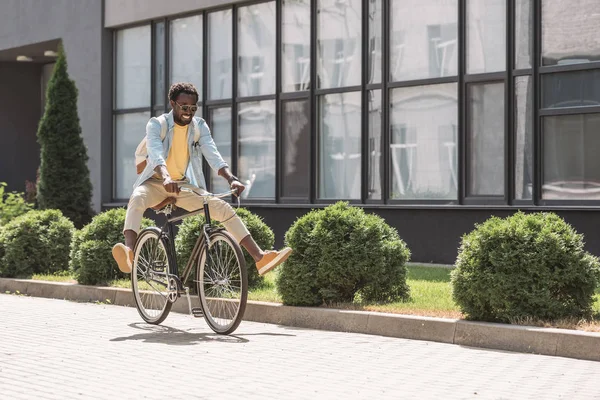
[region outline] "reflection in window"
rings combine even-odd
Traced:
[[[135,108],[142,107],[149,107],[151,100],[151,87],[149,83],[151,82],[151,29],[149,25],[116,31],[116,72],[115,105],[117,109]]]
[[[202,93],[203,65],[203,23],[202,14],[190,17],[177,19],[171,22],[170,51],[170,84],[178,82],[190,82],[196,87],[199,93]]]
[[[532,199],[533,171],[533,113],[532,104],[533,98],[532,81],[530,76],[515,77],[515,130],[516,134],[515,153],[515,199],[521,200],[528,199]]]
[[[231,98],[232,88],[232,10],[225,10],[209,13],[208,16],[208,33],[209,37],[208,44],[208,63],[208,95],[209,99],[222,99]]]
[[[142,112],[138,113],[120,114],[115,116],[115,191],[114,195],[116,199],[125,199],[129,198],[132,192],[134,183],[137,178],[134,153],[136,148],[140,141],[144,138],[146,126],[150,117],[150,112]]]
[[[574,1],[556,0],[542,0],[542,65],[556,65],[582,63],[596,61],[600,61],[600,41],[598,31],[600,24],[600,2],[596,0],[578,0]]]
[[[543,117],[543,175],[542,198],[546,199],[581,200],[600,200],[600,158],[598,154],[600,150],[600,114],[585,114],[583,115],[553,116]]]
[[[368,83],[371,84],[381,83],[382,71],[382,0],[369,0],[369,14],[368,18],[369,38],[368,51],[369,55],[368,70]]]
[[[560,108],[577,107],[596,106],[600,105],[600,70],[592,70],[588,71],[567,72],[542,75],[542,108]]]
[[[534,25],[532,7],[533,0],[516,0],[515,7],[515,68],[519,69],[526,68],[531,68],[531,59],[533,42],[532,41]]]
[[[231,166],[231,149],[232,131],[231,108],[229,107],[210,109],[210,115],[211,133],[216,146],[223,159]],[[218,171],[210,170],[210,190],[214,193],[221,193],[226,191],[229,189],[229,185],[225,179],[218,175]]]
[[[269,2],[238,8],[238,94],[242,96],[253,96],[266,95],[275,93],[275,76],[276,64],[275,55],[276,41],[275,2]]]
[[[324,95],[319,98],[319,161],[318,165],[319,183],[319,198],[324,199],[361,199],[361,92],[351,92],[347,93]]]
[[[502,71],[506,70],[506,0],[467,0],[467,73],[471,74],[478,73],[484,73]]]
[[[281,139],[282,137],[282,196],[308,199],[309,195],[310,177],[310,110],[308,100],[300,100],[298,101],[288,101],[283,103],[282,112],[283,129]]]
[[[504,145],[505,141],[504,128],[504,83],[493,83],[491,84],[471,84],[468,89],[468,123],[469,128],[467,133],[468,175],[468,196],[502,196],[504,192]]]
[[[309,90],[310,78],[310,0],[283,0],[282,9],[282,44],[283,48],[282,67],[282,89],[284,92]]]
[[[458,58],[457,39],[458,4],[456,0],[404,0],[391,2],[391,6],[390,73],[392,80],[397,81],[432,78],[457,75]]]
[[[239,123],[238,140],[239,149],[238,170],[238,175],[246,184],[246,189],[242,196],[250,198],[275,198],[275,158],[276,154],[275,141],[275,100],[241,103],[237,106],[239,110],[238,119]]]
[[[368,100],[368,169],[368,178],[367,199],[382,199],[382,170],[381,140],[382,132],[382,107],[381,100],[382,90],[373,90],[367,92]]]
[[[457,166],[457,85],[453,83],[445,84],[412,87],[393,89],[391,96],[391,131],[390,146],[391,198],[400,199],[457,199]]]
[[[343,1],[333,0],[318,0],[318,49],[317,69],[320,88],[331,88],[357,85],[361,85],[361,0],[347,0]]]

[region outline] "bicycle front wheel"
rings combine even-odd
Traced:
[[[146,228],[139,234],[134,253],[134,262],[131,274],[131,280],[134,297],[139,314],[149,324],[160,324],[168,315],[173,304],[168,300],[169,290],[168,274],[170,270],[169,265],[169,259],[165,244],[162,239],[158,228]]]
[[[197,279],[197,289],[206,322],[215,333],[222,334],[230,334],[239,326],[245,311],[247,299],[247,277],[246,264],[240,247],[226,231],[215,231],[209,237],[209,243],[204,248],[200,256],[200,263],[196,269]]]

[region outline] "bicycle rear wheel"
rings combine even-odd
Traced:
[[[240,247],[234,239],[225,231],[216,231],[209,235],[209,244],[204,247],[200,256],[200,262],[196,269],[196,277],[197,289],[206,322],[215,333],[222,334],[230,334],[239,326],[245,311],[247,299],[247,277],[246,264]]]
[[[161,238],[159,228],[153,227],[145,229],[139,234],[134,253],[134,261],[131,276],[132,287],[137,309],[140,315],[149,324],[160,324],[168,315],[173,304],[168,300],[169,289],[168,275],[170,270],[169,265],[169,259],[165,244]]]

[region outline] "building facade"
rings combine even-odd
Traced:
[[[134,152],[149,118],[169,110],[167,95],[171,82],[192,81],[201,93],[199,114],[207,120],[219,149],[236,174],[248,184],[242,202],[274,228],[279,245],[292,222],[308,211],[343,199],[381,216],[398,231],[413,252],[413,261],[454,263],[461,236],[492,215],[506,216],[518,211],[555,211],[585,235],[588,250],[600,255],[600,234],[596,228],[600,207],[600,68],[600,2],[593,0],[281,0],[274,1],[186,0],[170,2],[163,0],[3,0],[0,9],[0,111],[9,128],[1,133],[10,146],[0,149],[0,181],[8,181],[15,190],[23,190],[24,180],[34,180],[39,156],[34,133],[43,108],[42,93],[51,58],[42,56],[63,41],[71,74],[79,89],[79,113],[90,162],[96,210],[125,205],[135,179]],[[225,181],[208,172],[209,190],[223,191]],[[30,62],[16,62],[17,56],[29,56]]]

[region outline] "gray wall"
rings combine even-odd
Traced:
[[[0,64],[0,116],[2,121],[0,135],[3,144],[0,148],[0,182],[7,182],[9,190],[25,192],[25,180],[36,181],[36,171],[39,165],[39,147],[36,136],[38,123],[41,113],[41,92],[40,77],[42,68],[42,64],[21,64],[4,62]]]
[[[106,0],[105,13],[105,27],[111,28],[157,18],[185,13],[223,5],[237,3],[244,0],[139,0]]]
[[[106,176],[110,179],[110,170],[102,176],[103,165],[101,156],[102,140],[110,140],[110,130],[106,131],[108,123],[102,121],[104,115],[110,115],[110,97],[103,96],[103,86],[110,85],[110,51],[103,61],[102,52],[111,50],[105,42],[111,40],[111,34],[103,30],[103,0],[1,0],[0,25],[0,51],[35,43],[61,38],[67,54],[68,72],[76,84],[79,91],[78,108],[84,140],[88,150],[91,179],[94,188],[93,195],[93,205],[96,210],[100,210],[102,202],[108,200],[111,194],[101,190],[106,184]],[[0,109],[0,116],[4,119],[4,110]],[[38,76],[36,83],[39,87],[40,81]]]

